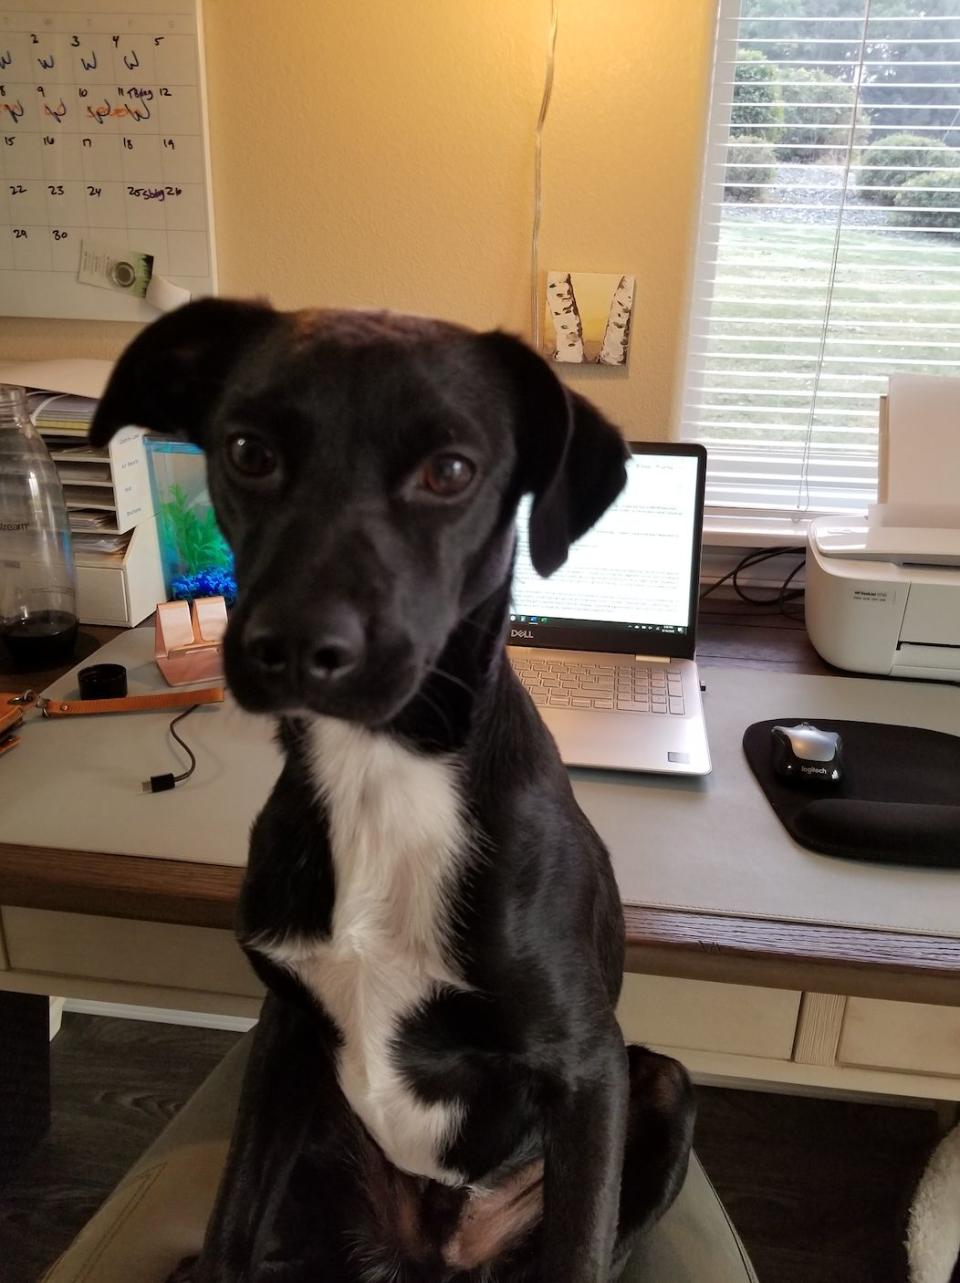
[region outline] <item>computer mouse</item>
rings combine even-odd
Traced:
[[[843,780],[844,772],[841,736],[836,731],[823,730],[809,723],[804,722],[793,726],[777,725],[772,728],[772,762],[775,773],[781,778],[810,787],[835,786]]]

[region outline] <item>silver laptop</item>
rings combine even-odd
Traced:
[[[509,657],[558,744],[564,763],[575,766],[694,775],[708,774],[711,767],[697,668],[694,661],[706,461],[706,449],[694,444],[640,443],[632,445],[625,490],[596,526],[571,548],[567,563],[549,579],[539,578],[529,559],[526,523],[530,499],[521,507],[509,639]]]

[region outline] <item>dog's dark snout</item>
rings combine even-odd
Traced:
[[[351,619],[348,626],[342,626],[311,639],[305,657],[306,669],[312,678],[324,680],[341,676],[354,668],[362,652],[364,639],[362,630],[356,620]]]
[[[245,647],[248,657],[256,667],[267,673],[279,675],[286,671],[288,662],[288,650],[285,638],[276,633],[264,631],[253,634],[245,639]]]
[[[312,620],[305,619],[292,626],[266,622],[253,616],[244,630],[243,647],[248,663],[260,676],[304,692],[336,681],[350,673],[358,664],[364,652],[365,638],[362,620],[348,607],[331,607]]]

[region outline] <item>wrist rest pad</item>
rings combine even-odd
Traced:
[[[743,747],[749,764],[775,813],[793,838],[808,849],[834,856],[887,863],[943,868],[960,868],[960,737],[918,727],[817,718],[816,726],[841,734],[844,777],[838,786],[804,787],[776,776],[772,763],[772,728],[776,725],[794,725],[807,719],[795,716],[755,722],[744,732]]]

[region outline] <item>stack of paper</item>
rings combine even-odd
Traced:
[[[78,485],[70,483],[65,489],[64,496],[68,512],[80,509],[99,509],[116,513],[116,503],[112,488],[89,485]]]
[[[898,375],[890,377],[888,416],[888,503],[926,505],[955,505],[958,501],[958,479],[960,475],[960,379],[949,377]]]
[[[93,531],[111,528],[114,524],[113,519],[108,511],[102,510],[98,511],[82,510],[70,510],[68,516],[71,532]]]
[[[55,393],[66,393],[84,398],[95,399],[102,397],[106,386],[113,363],[107,360],[82,358],[78,359],[44,360],[16,362],[0,362],[0,382],[33,389],[43,389]]]
[[[33,392],[27,399],[31,418],[43,438],[86,439],[97,404],[92,398],[68,395]]]
[[[121,557],[131,537],[131,532],[123,534],[111,533],[77,533],[72,536],[72,540],[74,551],[77,557],[88,558],[93,555],[98,558]]]
[[[960,377],[897,375],[890,377],[885,419],[881,419],[880,450],[881,475],[880,502],[869,510],[871,526],[910,529],[960,529]]]
[[[0,382],[28,389],[28,404],[32,418],[41,434],[49,441],[58,438],[69,444],[85,438],[99,397],[103,394],[112,366],[111,361],[92,359],[66,359],[42,361],[0,362]]]

